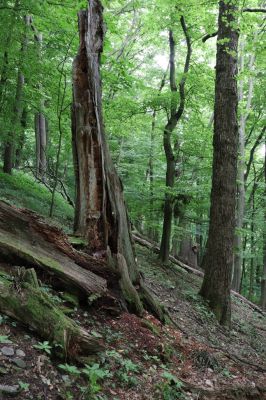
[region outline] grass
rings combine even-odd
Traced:
[[[43,216],[47,220],[57,224],[66,229],[64,230],[70,231],[72,227],[73,215],[73,208],[63,199],[61,195],[56,194],[55,199],[54,215],[52,220],[49,219],[49,213],[51,198],[51,193],[45,186],[38,182],[30,175],[24,172],[18,171],[14,171],[12,175],[10,175],[0,172],[0,199],[18,207],[27,208]]]

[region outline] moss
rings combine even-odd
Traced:
[[[6,174],[0,171],[0,178],[1,182],[0,191],[0,199],[4,200],[11,204],[21,207],[30,209],[48,218],[49,208],[50,210],[51,195],[50,191],[41,183],[36,181],[36,179],[27,173],[14,170],[13,171],[12,175]],[[64,200],[62,196],[56,193],[55,199],[54,220],[61,226],[63,225],[65,228],[70,230],[72,228],[73,214],[73,208]]]
[[[142,322],[142,325],[151,331],[154,335],[159,336],[160,333],[158,328],[151,322],[147,320],[144,319]]]
[[[69,303],[75,307],[78,307],[79,306],[79,302],[78,297],[74,295],[67,292],[64,292],[61,296],[65,302]]]
[[[127,302],[131,310],[136,312],[138,316],[139,315],[143,315],[144,309],[141,301],[136,290],[132,284],[130,280],[124,279],[120,279],[120,285],[124,298]]]
[[[38,254],[38,248],[35,253],[27,247],[27,246],[23,244],[21,240],[18,240],[11,237],[7,238],[6,236],[4,237],[0,232],[0,243],[7,251],[11,249],[13,253],[29,262],[30,263],[44,266],[50,269],[58,271],[63,271],[63,269],[60,264],[60,263],[53,259],[42,255]]]
[[[88,242],[83,238],[75,236],[68,235],[68,239],[71,244],[75,246],[75,245],[84,247],[88,245]]]

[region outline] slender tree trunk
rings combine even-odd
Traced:
[[[214,137],[213,142],[214,150],[211,199],[210,222],[206,253],[203,262],[205,273],[200,293],[208,302],[219,322],[223,325],[229,326],[231,322],[231,300],[230,293],[233,258],[233,251],[235,220],[236,190],[237,164],[238,134],[237,107],[238,103],[237,86],[237,63],[238,33],[235,25],[238,0],[228,2],[220,1],[219,8],[218,38],[217,45],[215,97],[214,124]]]
[[[264,192],[264,230],[263,237],[264,239],[263,244],[264,242],[263,249],[263,272],[261,284],[261,305],[263,310],[266,310],[266,153],[265,151],[264,166],[264,185],[265,183]],[[265,144],[266,146],[266,142],[265,140]]]
[[[18,126],[21,120],[22,112],[22,98],[24,82],[24,76],[19,70],[18,76],[16,92],[14,109],[14,113],[12,123],[12,129],[18,129]],[[14,164],[15,140],[16,132],[12,130],[8,135],[7,141],[4,148],[4,155],[3,172],[11,175]]]
[[[169,260],[169,256],[171,240],[171,233],[174,201],[175,197],[173,194],[173,190],[176,176],[179,172],[176,172],[176,163],[177,159],[176,154],[176,148],[178,148],[178,141],[176,138],[174,149],[171,142],[172,134],[176,127],[184,112],[186,96],[185,93],[185,89],[186,77],[189,70],[190,62],[192,52],[191,41],[183,15],[180,19],[181,26],[186,40],[187,52],[184,70],[184,74],[179,84],[179,89],[180,101],[179,106],[177,105],[176,94],[177,90],[175,68],[175,43],[172,30],[169,31],[169,41],[170,55],[169,59],[170,73],[170,87],[172,96],[170,117],[165,127],[163,141],[166,160],[166,190],[164,206],[164,210],[163,229],[160,247],[159,258],[163,263],[167,263]]]
[[[4,95],[8,78],[8,74],[9,70],[8,65],[8,51],[9,51],[12,38],[13,30],[16,24],[15,25],[16,14],[20,1],[16,0],[14,5],[12,9],[12,14],[9,26],[8,33],[5,43],[5,49],[3,53],[2,69],[1,70],[0,77],[1,75],[0,82],[0,111],[1,113],[2,109],[4,101]]]
[[[47,123],[44,112],[45,108],[44,99],[41,99],[39,107],[39,111],[35,115],[35,132],[36,154],[36,174],[43,182],[45,179],[47,167],[47,159],[46,155],[47,147]],[[34,36],[35,40],[38,44],[38,54],[40,58],[41,56],[42,39],[42,34],[38,33],[33,25],[32,21],[31,21],[35,34]],[[41,89],[41,85],[39,85],[37,89]]]
[[[150,216],[150,225],[151,225],[148,230],[148,237],[149,237],[153,240],[155,240],[156,232],[156,230],[153,225],[154,223],[154,157],[155,139],[156,117],[156,111],[155,108],[152,114],[152,122],[150,138],[150,150],[148,168],[148,174],[147,174],[149,181],[149,188],[150,198],[149,200],[150,204],[150,208],[149,212]],[[166,71],[163,76],[162,80],[160,84],[158,95],[160,95],[165,85],[165,82],[168,71],[169,66],[168,64]]]
[[[27,125],[27,109],[28,108],[24,107],[22,112],[21,123],[22,132],[21,132],[16,150],[15,161],[15,168],[17,169],[20,167],[22,159],[22,155],[25,142],[25,132]]]
[[[249,282],[249,289],[248,298],[252,301],[253,296],[254,292],[255,264],[255,253],[256,255],[255,246],[255,236],[254,238],[255,232],[254,220],[255,216],[255,189],[252,194],[251,201],[251,207],[252,211],[251,216],[251,235],[250,248],[252,256],[252,257],[250,261]],[[253,187],[257,186],[256,182]]]
[[[21,52],[21,61],[18,72],[16,92],[15,98],[13,115],[12,122],[12,131],[8,135],[4,150],[4,158],[3,171],[11,175],[15,160],[15,150],[16,130],[21,131],[20,126],[22,117],[23,107],[23,98],[24,76],[22,70],[24,62],[25,55],[27,48],[28,43],[27,32],[30,22],[30,17],[26,15],[25,20],[25,30],[24,37],[22,41]]]
[[[239,150],[237,188],[237,208],[236,227],[235,244],[236,252],[234,258],[234,270],[232,286],[235,291],[239,292],[242,272],[242,265],[243,255],[242,257],[243,248],[242,231],[244,222],[245,208],[246,182],[245,167],[246,169],[245,158],[246,122],[250,112],[254,86],[254,78],[252,74],[254,68],[255,54],[250,55],[249,68],[251,74],[248,85],[248,96],[245,110],[240,116],[239,139]],[[244,44],[243,42],[241,48],[240,67],[240,71],[244,72]],[[244,91],[244,84],[242,80],[240,83],[239,96],[239,101],[243,101]]]

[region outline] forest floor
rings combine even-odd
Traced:
[[[138,260],[149,287],[160,298],[171,314],[176,326],[163,325],[148,313],[141,319],[132,314],[127,313],[111,316],[100,310],[81,308],[65,298],[61,293],[55,292],[48,286],[44,285],[43,289],[50,294],[58,305],[65,308],[71,317],[92,334],[105,342],[106,346],[105,352],[92,359],[86,368],[70,365],[55,357],[53,349],[48,342],[43,342],[30,331],[15,321],[2,315],[0,329],[0,384],[19,389],[15,396],[16,399],[81,399],[119,399],[123,400],[130,399],[188,399],[206,400],[221,399],[266,399],[266,359],[265,355],[266,343],[266,318],[238,299],[233,299],[233,322],[231,330],[221,328],[216,322],[197,294],[201,279],[184,271],[160,266],[155,255],[148,250],[137,246]],[[2,394],[4,399],[9,396]]]
[[[119,315],[91,306],[80,306],[74,298],[53,290],[47,282],[43,282],[42,289],[49,294],[53,301],[92,335],[105,343],[105,351],[91,358],[85,366],[69,364],[56,356],[58,350],[21,324],[4,315],[0,315],[0,399],[14,398],[20,400],[24,399],[43,400],[108,400],[145,400],[216,400],[255,400],[266,399],[266,317],[253,309],[246,303],[233,296],[232,325],[231,330],[220,327],[211,313],[198,295],[201,279],[176,266],[171,265],[164,267],[158,263],[157,256],[145,248],[137,245],[136,248],[139,264],[147,284],[165,306],[173,320],[174,324],[163,325],[147,312],[142,319],[125,312]],[[22,188],[18,189],[16,181],[6,182],[6,187],[0,196],[14,203]],[[66,206],[61,203],[58,213],[58,221]],[[7,270],[8,266],[0,261],[0,270]],[[31,200],[31,188],[27,197]]]

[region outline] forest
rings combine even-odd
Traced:
[[[265,24],[266,2],[259,0],[0,0],[0,246],[0,399],[69,400],[177,400],[266,400],[266,245]]]

